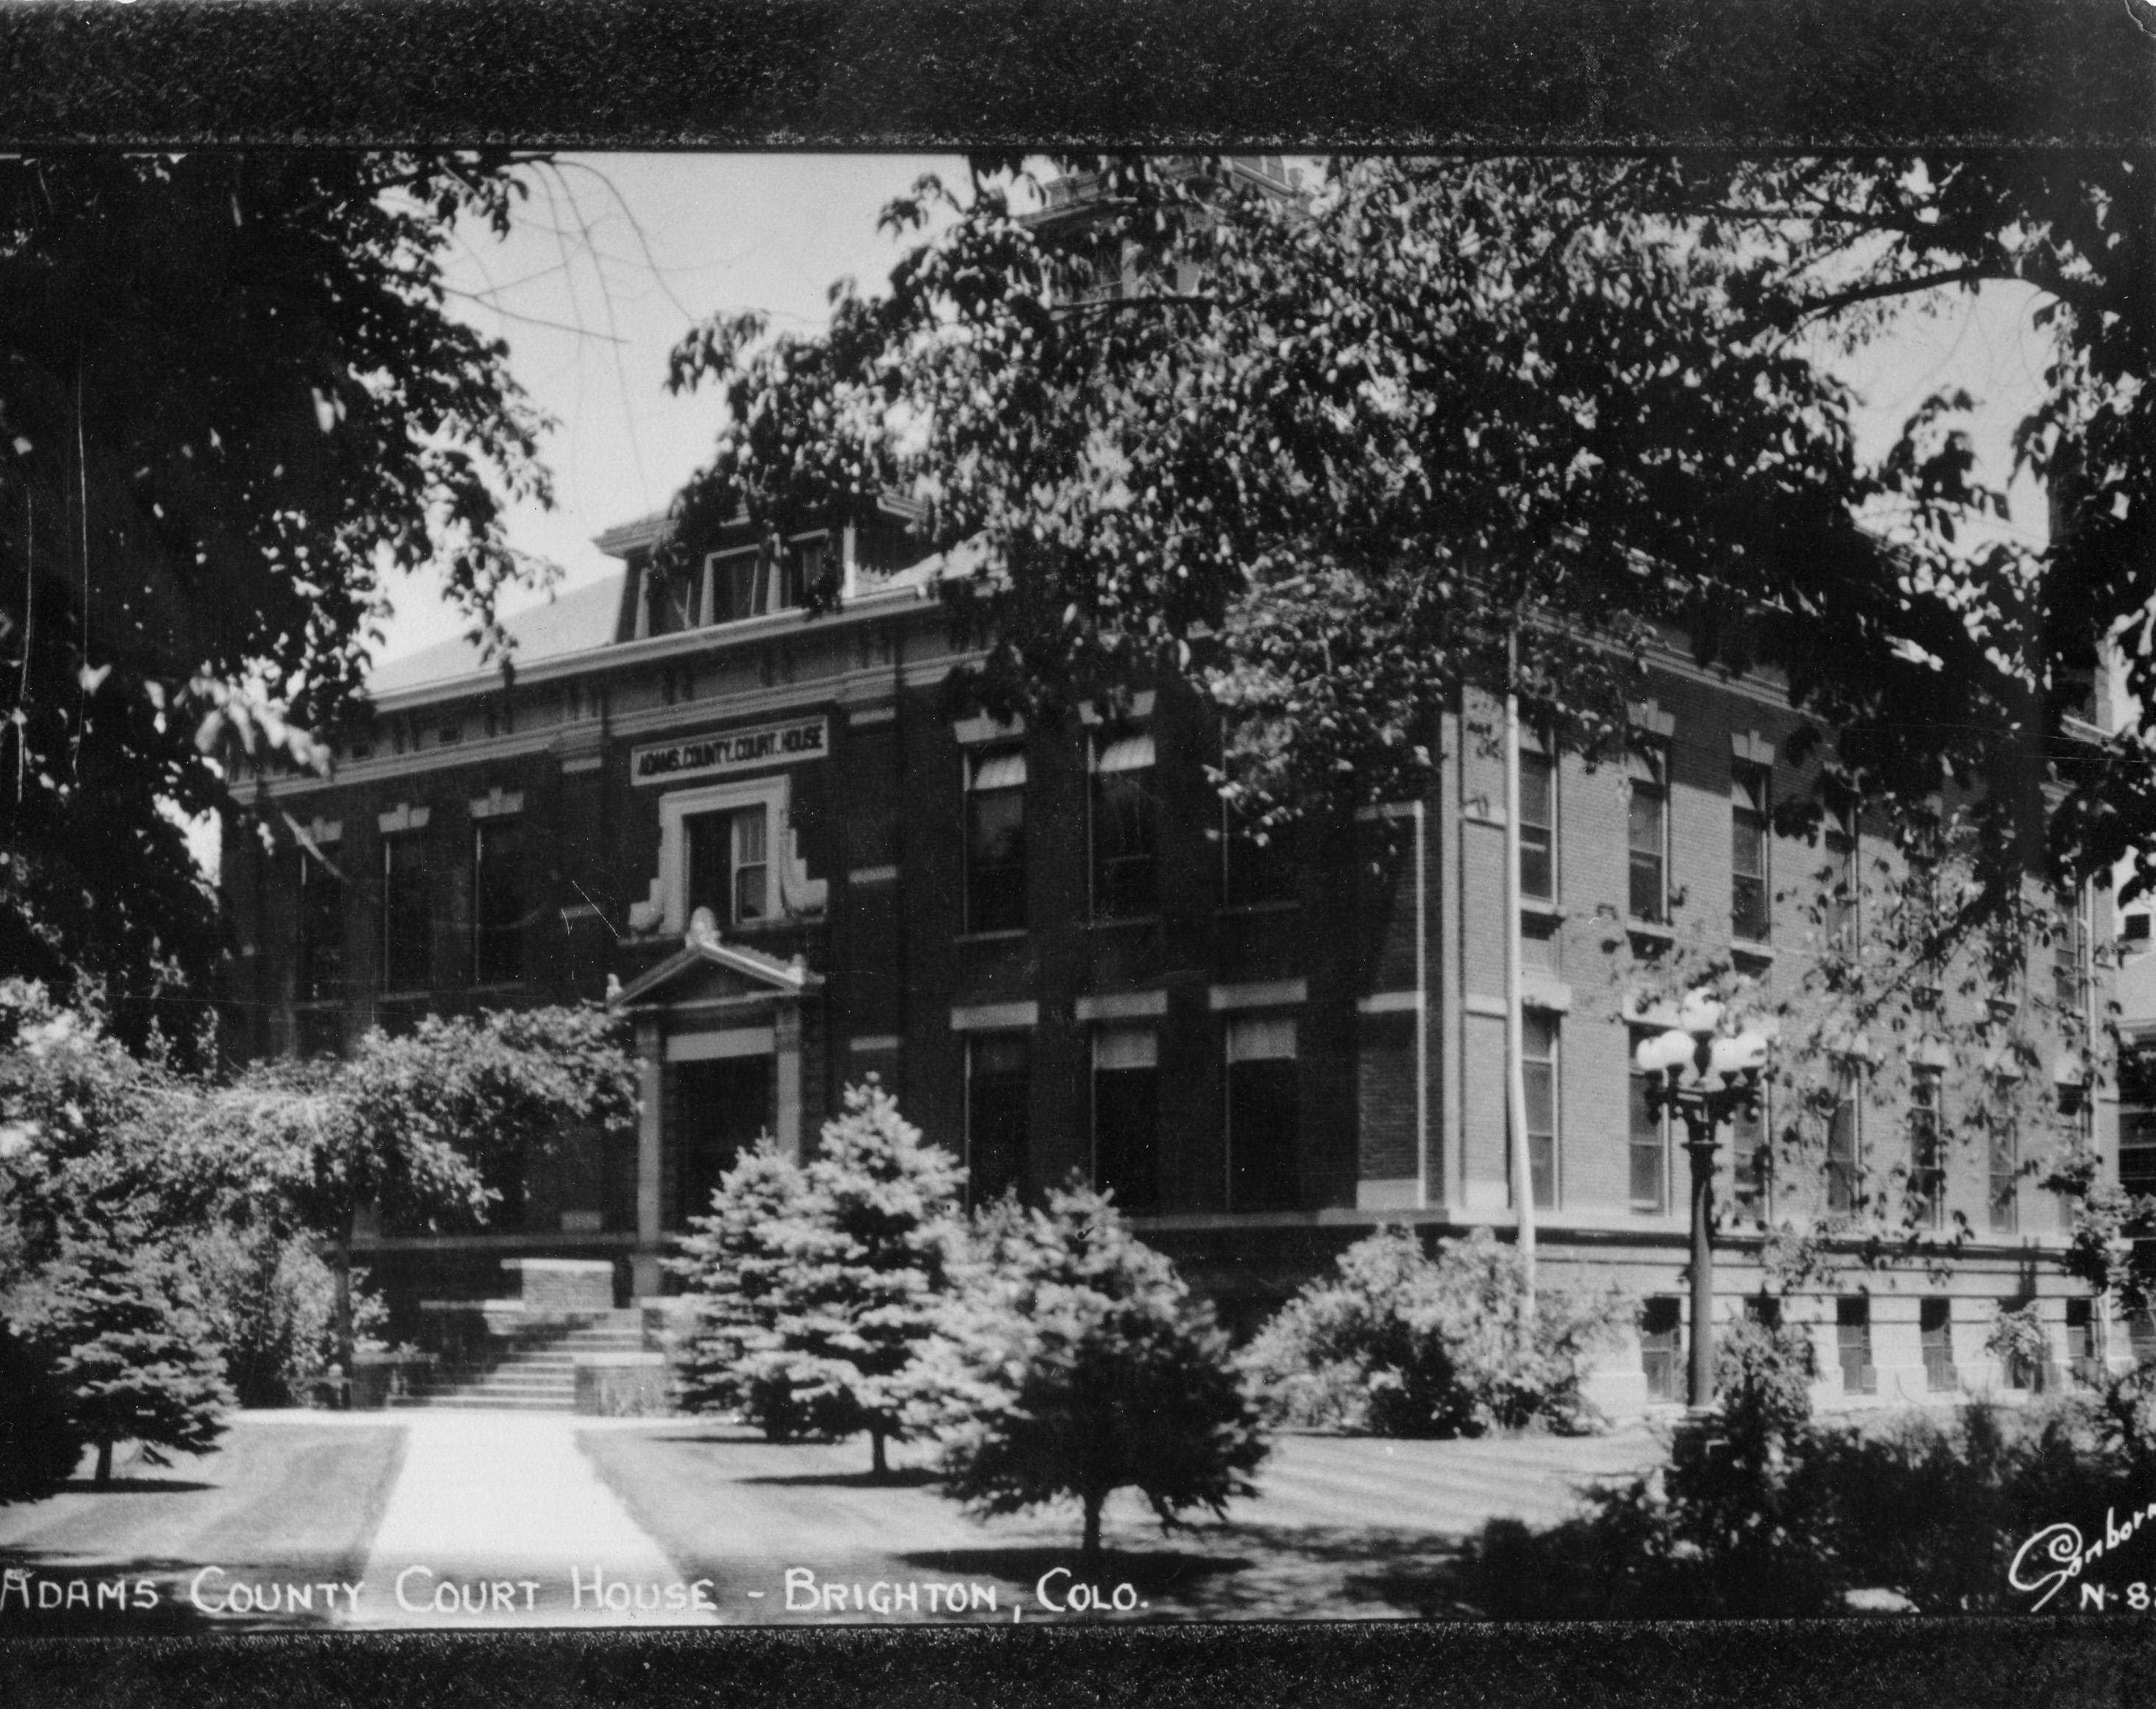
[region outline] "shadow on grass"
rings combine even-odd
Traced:
[[[1099,1569],[1091,1577],[1105,1587],[1127,1581],[1146,1597],[1174,1598],[1208,1578],[1247,1571],[1254,1562],[1240,1556],[1193,1553],[1180,1549],[1143,1550],[1104,1548]],[[1079,1572],[1079,1550],[1074,1546],[1035,1545],[957,1548],[909,1552],[897,1557],[911,1567],[953,1575],[995,1578],[1030,1586],[1057,1567]]]
[[[926,1468],[901,1468],[880,1475],[870,1471],[808,1473],[749,1476],[733,1480],[744,1485],[787,1487],[824,1487],[845,1489],[875,1490],[923,1487],[936,1482],[936,1474]]]
[[[1148,1617],[1253,1619],[1317,1619],[1353,1618],[1483,1619],[1462,1595],[1460,1539],[1446,1535],[1363,1528],[1317,1528],[1231,1522],[1206,1528],[1180,1547],[1106,1548],[1097,1573],[1083,1573],[1075,1536],[1066,1544],[912,1552],[898,1557],[919,1570],[998,1578],[1030,1588],[1045,1574],[1060,1567],[1106,1589],[1127,1582],[1136,1588]]]

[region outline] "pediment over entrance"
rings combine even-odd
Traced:
[[[624,1013],[695,1005],[748,1002],[760,998],[793,1002],[819,991],[824,982],[823,976],[808,970],[800,957],[788,962],[715,936],[693,933],[685,939],[683,949],[608,995],[609,1007]]]

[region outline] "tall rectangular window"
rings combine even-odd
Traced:
[[[1832,1215],[1847,1215],[1854,1212],[1858,1202],[1861,1143],[1861,1104],[1863,1078],[1861,1066],[1852,1060],[1844,1060],[1838,1071],[1835,1099],[1829,1122],[1826,1151],[1827,1192],[1828,1209]]]
[[[1552,758],[1546,753],[1523,749],[1519,756],[1520,772],[1519,833],[1521,894],[1528,900],[1556,901],[1556,770]]]
[[[1928,1390],[1937,1392],[1951,1391],[1958,1387],[1958,1379],[1953,1356],[1951,1300],[1943,1297],[1932,1297],[1920,1301],[1920,1346]]]
[[[1772,1122],[1768,1089],[1762,1086],[1756,1107],[1748,1113],[1738,1113],[1731,1124],[1733,1205],[1738,1215],[1763,1223],[1773,1216],[1774,1159],[1771,1139]]]
[[[1029,1143],[1030,1085],[1029,1039],[1024,1032],[978,1034],[969,1039],[967,1053],[966,1134],[968,1201],[977,1206],[992,1202],[1007,1194],[1025,1192]]]
[[[1732,933],[1739,940],[1763,943],[1771,936],[1769,851],[1771,773],[1767,766],[1738,761],[1733,765],[1732,787]]]
[[[2078,1382],[2092,1385],[2101,1382],[2102,1373],[2098,1361],[2093,1301],[2087,1297],[2071,1298],[2065,1301],[2066,1349],[2069,1372]]]
[[[741,620],[756,614],[757,573],[762,557],[760,548],[751,547],[712,554],[707,561],[707,622],[721,624]]]
[[[2083,897],[2061,900],[2056,910],[2052,934],[2053,1001],[2061,1016],[2082,1017],[2086,1006],[2088,952],[2087,921]]]
[[[1989,1228],[1994,1233],[2012,1234],[2018,1231],[2018,1203],[2020,1174],[2018,1120],[2011,1106],[2000,1098],[1988,1112],[1988,1190]]]
[[[297,998],[303,1002],[334,1001],[342,996],[345,944],[344,885],[319,852],[302,847],[300,862]]]
[[[1262,1017],[1231,1019],[1226,1034],[1226,1074],[1229,1208],[1236,1212],[1293,1208],[1298,1197],[1296,1150],[1299,1130],[1299,1080],[1296,1059],[1296,1023],[1292,1017]]]
[[[969,756],[967,764],[966,834],[966,929],[971,932],[1017,930],[1025,927],[1027,872],[1025,830],[1026,757],[1022,751],[1005,749]]]
[[[1223,899],[1231,908],[1296,900],[1298,873],[1291,847],[1293,832],[1289,827],[1276,826],[1260,831],[1231,803],[1222,802]]]
[[[1104,739],[1096,747],[1091,780],[1091,815],[1093,916],[1111,921],[1147,916],[1157,912],[1158,806],[1154,785],[1155,746],[1150,733],[1138,733]]]
[[[1665,922],[1669,914],[1667,752],[1660,747],[1636,748],[1628,755],[1629,790],[1628,816],[1629,903],[1631,918],[1647,922]]]
[[[484,985],[517,982],[524,976],[524,929],[523,841],[520,821],[511,817],[475,821],[474,848],[472,945],[474,983]]]
[[[1555,1207],[1558,1188],[1558,1089],[1559,1078],[1558,1018],[1553,1012],[1529,1008],[1524,1014],[1522,1063],[1530,1173],[1536,1207]]]
[[[1680,1399],[1684,1362],[1681,1336],[1680,1300],[1671,1296],[1651,1296],[1643,1302],[1640,1329],[1643,1374],[1650,1402],[1674,1402]]]
[[[1845,1392],[1852,1394],[1876,1393],[1876,1380],[1872,1356],[1868,1297],[1840,1298],[1836,1303],[1836,1336],[1837,1351]]]
[[[1148,1211],[1158,1204],[1158,1034],[1151,1027],[1104,1027],[1094,1035],[1092,1076],[1095,1183],[1101,1190],[1111,1192],[1124,1210]]]
[[[2140,1197],[2156,1197],[2156,1109],[2124,1109],[2119,1113],[2118,1177],[2120,1187],[2128,1194]]]
[[[1825,841],[1830,861],[1827,897],[1824,924],[1830,946],[1845,955],[1856,951],[1861,934],[1861,878],[1857,813],[1853,804],[1845,803],[1830,811]]]
[[[699,908],[710,908],[716,923],[738,924],[764,919],[769,912],[768,813],[760,806],[687,816],[683,822],[686,847],[687,912],[691,917]]]
[[[1635,1214],[1662,1215],[1669,1209],[1667,1198],[1669,1118],[1650,1112],[1647,1101],[1648,1078],[1634,1068],[1629,1078],[1629,1202]],[[1630,1041],[1635,1047],[1650,1034],[1635,1031]]]
[[[1908,1196],[1912,1216],[1918,1227],[1937,1229],[1942,1224],[1944,1199],[1940,1130],[1940,1077],[1938,1070],[1917,1066],[1912,1069],[1907,1121],[1910,1147]]]
[[[430,878],[424,832],[393,833],[383,839],[382,990],[394,992],[426,990],[432,986],[433,920]]]

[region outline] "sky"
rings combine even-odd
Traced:
[[[721,311],[762,309],[776,331],[814,332],[824,323],[828,287],[850,275],[865,293],[883,282],[905,246],[876,229],[881,208],[927,171],[963,174],[960,159],[883,154],[690,154],[566,156],[557,170],[535,176],[532,196],[506,240],[480,229],[461,235],[447,267],[453,309],[472,325],[508,342],[512,372],[557,426],[542,449],[555,482],[556,507],[520,505],[509,519],[511,543],[559,564],[564,589],[586,584],[619,569],[591,543],[604,529],[663,507],[708,453],[721,412],[711,394],[669,395],[664,386],[669,351],[695,324]],[[392,587],[396,611],[377,658],[390,657],[453,637],[464,627],[432,579],[412,579]],[[510,612],[541,597],[526,594],[503,602]]]
[[[824,323],[828,286],[849,275],[866,291],[881,284],[904,248],[875,224],[883,205],[928,170],[963,175],[959,159],[895,154],[685,154],[571,156],[534,180],[534,193],[506,240],[480,229],[461,237],[448,268],[455,311],[510,345],[511,371],[557,425],[542,448],[556,481],[556,507],[519,507],[510,517],[511,543],[561,565],[566,589],[614,573],[591,538],[608,528],[663,507],[708,452],[721,411],[711,394],[672,397],[663,388],[668,352],[696,322],[721,310],[762,309],[776,329],[812,332]],[[1907,317],[1892,335],[1835,364],[1864,401],[1856,420],[1861,452],[1875,456],[1929,393],[1949,385],[1967,388],[1981,406],[1972,426],[1988,473],[2005,480],[2011,425],[2038,394],[2046,341],[2030,329],[2025,296],[1994,290],[1977,299],[1953,296],[1936,316]],[[376,657],[390,658],[454,636],[464,624],[424,576],[392,588],[396,612]],[[2026,485],[2014,492],[2013,532],[2035,544],[2043,541],[2042,504]],[[544,596],[522,593],[503,603],[510,612]]]

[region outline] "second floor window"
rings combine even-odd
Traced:
[[[399,832],[383,839],[382,988],[390,991],[420,991],[432,986],[433,919],[430,878],[424,832]]]
[[[2082,1016],[2086,1004],[2088,945],[2087,919],[2082,898],[2077,896],[2061,902],[2056,910],[2052,929],[2053,1000],[2061,1017]]]
[[[2018,1122],[2012,1107],[2001,1098],[1987,1113],[1989,1228],[1992,1233],[2010,1234],[2017,1232],[2020,1171]],[[2123,1179],[2127,1160],[2122,1127],[2121,1171]]]
[[[1861,1143],[1861,1108],[1863,1079],[1861,1067],[1855,1062],[1845,1062],[1839,1071],[1834,1105],[1829,1120],[1826,1150],[1827,1202],[1830,1214],[1846,1215],[1854,1212],[1858,1202]]]
[[[1629,757],[1628,847],[1629,866],[1629,907],[1631,918],[1645,922],[1663,923],[1668,916],[1668,793],[1666,751],[1658,747],[1635,749]]]
[[[1158,816],[1154,784],[1154,744],[1151,734],[1139,732],[1101,739],[1095,753],[1091,795],[1093,914],[1096,919],[1113,920],[1147,916],[1157,912],[1156,877]]]
[[[321,854],[304,847],[300,852],[297,999],[301,1001],[331,1001],[342,996],[345,942],[344,885]]]
[[[1852,804],[1830,810],[1825,840],[1830,862],[1824,923],[1830,946],[1845,954],[1855,953],[1861,932],[1861,883],[1857,815]]]
[[[1763,765],[1739,762],[1733,766],[1732,789],[1732,933],[1739,940],[1763,943],[1770,937],[1769,843],[1770,773]]]
[[[689,816],[685,820],[688,890],[685,912],[691,919],[698,908],[709,908],[718,924],[742,924],[764,919],[769,912],[768,814],[761,805],[747,808]]]
[[[513,817],[476,821],[474,825],[472,950],[474,983],[484,985],[519,981],[524,975],[523,837],[521,823]]]
[[[1519,843],[1520,847],[1520,890],[1523,898],[1548,902],[1556,900],[1556,775],[1553,762],[1546,753],[1524,749],[1520,754]]]
[[[1767,1089],[1762,1087],[1757,1107],[1749,1114],[1738,1113],[1731,1124],[1733,1205],[1738,1215],[1764,1223],[1771,1216],[1774,1189],[1774,1156],[1771,1137],[1772,1122]]]
[[[1222,802],[1223,899],[1231,908],[1296,900],[1297,873],[1290,845],[1293,832],[1289,827],[1273,826],[1260,842],[1247,819],[1232,803]]]
[[[1912,1217],[1921,1228],[1939,1228],[1943,1212],[1943,1169],[1942,1166],[1938,1072],[1918,1067],[1912,1071],[1907,1118],[1910,1147],[1909,1197]]]
[[[1020,750],[1001,750],[969,757],[967,763],[965,929],[972,933],[1022,929],[1026,923],[1026,860],[1025,816],[1026,757]]]

